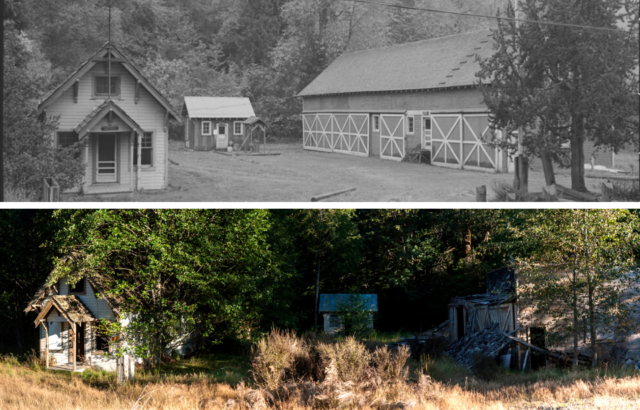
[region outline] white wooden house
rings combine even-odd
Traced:
[[[59,127],[53,138],[55,144],[62,147],[82,142],[81,160],[85,165],[85,174],[81,184],[70,191],[91,194],[124,193],[139,190],[160,190],[168,187],[168,122],[171,117],[180,122],[181,118],[165,97],[147,80],[127,57],[113,44],[107,43],[94,54],[39,104],[38,109],[39,115],[50,117],[59,116]]]
[[[101,370],[116,371],[117,360],[114,354],[114,344],[99,329],[97,325],[98,320],[118,321],[125,327],[128,319],[120,312],[118,301],[104,295],[104,287],[99,277],[82,278],[76,285],[70,286],[65,277],[51,285],[44,283],[27,306],[25,312],[36,312],[37,316],[33,324],[40,329],[40,356],[54,358],[56,366],[61,366],[68,369],[85,367],[91,367]],[[176,352],[180,354],[186,354],[192,345],[193,338],[185,337],[175,342]],[[134,371],[134,362],[139,360],[126,356],[124,361],[126,365],[125,374],[132,376]]]

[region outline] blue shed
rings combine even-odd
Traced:
[[[334,313],[337,311],[341,304],[348,302],[349,298],[353,294],[321,294],[319,302],[319,312],[323,315],[324,321],[324,331],[330,333],[340,330],[341,326],[340,320],[338,318]],[[370,312],[370,327],[373,328],[373,314],[378,312],[377,294],[358,294],[364,301]]]

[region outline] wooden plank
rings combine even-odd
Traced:
[[[311,202],[317,202],[322,200],[325,199],[336,196],[346,193],[354,191],[358,188],[349,188],[343,190],[331,193],[321,195],[311,198]]]
[[[555,184],[559,194],[566,198],[582,202],[597,202],[599,198],[592,194],[580,192],[563,186],[558,184]]]
[[[487,202],[487,189],[485,185],[481,186],[476,188],[476,202]]]

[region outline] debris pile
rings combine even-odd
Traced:
[[[474,365],[474,360],[479,357],[495,357],[501,349],[513,341],[513,339],[504,334],[501,330],[498,323],[493,323],[480,331],[466,336],[454,342],[447,348],[446,353],[455,360],[458,365],[467,369],[471,369]]]

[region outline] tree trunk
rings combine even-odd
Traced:
[[[546,185],[547,186],[553,185],[556,183],[551,154],[548,150],[543,150],[541,154],[541,159]]]
[[[318,331],[319,299],[319,284],[321,265],[321,258],[322,254],[321,250],[322,246],[322,225],[323,211],[319,209],[319,223],[320,221],[318,236],[317,266],[317,273],[316,288],[315,303],[314,326],[315,331]]]
[[[585,129],[584,128],[584,117],[581,115],[574,115],[572,118],[571,143],[571,167],[572,189],[582,192],[587,192],[585,183],[584,166],[584,149],[583,151]]]
[[[573,291],[572,289],[573,295],[572,305],[573,311],[573,340],[574,344],[573,361],[573,369],[577,368],[578,364],[578,342],[579,338],[578,329],[578,305],[577,288],[577,273],[574,267],[573,274],[573,284],[572,282]]]
[[[592,366],[594,369],[597,365],[597,363],[596,338],[595,309],[593,295],[594,297],[594,286],[591,280],[590,282],[589,280],[588,289],[589,318],[590,336],[590,345],[592,357]]]

